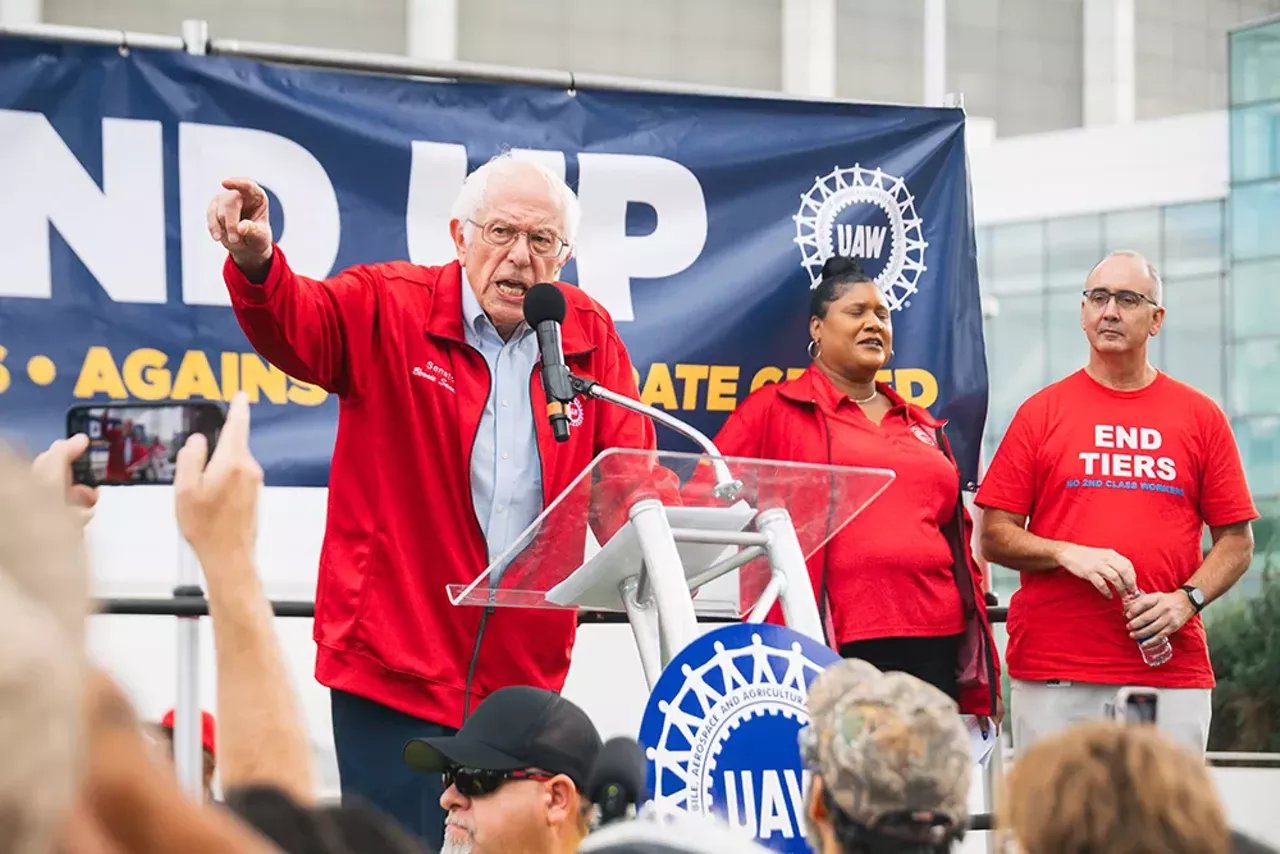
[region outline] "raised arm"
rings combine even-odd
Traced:
[[[253,347],[277,367],[296,378],[345,397],[355,390],[356,380],[351,371],[353,349],[370,340],[376,315],[378,278],[375,267],[355,267],[326,280],[314,280],[292,271],[284,254],[273,241],[269,221],[268,198],[261,187],[246,178],[224,180],[224,191],[214,198],[207,211],[209,234],[229,251],[223,272],[237,319]]]
[[[212,459],[203,435],[194,433],[178,455],[174,487],[178,526],[200,561],[208,586],[208,597],[216,655],[221,782],[225,790],[261,785],[275,786],[302,805],[314,801],[311,756],[305,721],[275,630],[273,613],[254,563],[262,470],[249,451],[249,402],[242,391],[234,399]]]

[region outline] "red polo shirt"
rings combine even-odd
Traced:
[[[808,561],[815,591],[819,591],[825,566],[837,644],[885,637],[926,637],[959,634],[966,628],[961,603],[952,569],[953,554],[944,529],[953,523],[959,490],[958,470],[936,444],[935,431],[942,424],[922,408],[906,403],[889,385],[876,386],[894,404],[877,426],[815,366],[801,376],[788,382],[763,386],[743,401],[726,422],[714,441],[724,455],[808,463],[893,469],[897,476],[886,490]],[[769,620],[780,620],[777,607]],[[827,501],[825,493],[813,500]]]

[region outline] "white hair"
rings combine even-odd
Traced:
[[[546,166],[535,154],[516,150],[508,150],[500,153],[478,168],[467,177],[452,207],[451,217],[464,225],[464,234],[469,234],[470,223],[484,206],[490,179],[509,176],[519,171],[532,169],[545,179],[554,196],[558,197],[563,217],[563,238],[572,246],[575,241],[581,214],[579,202],[574,192],[561,177]]]
[[[1143,254],[1134,250],[1123,249],[1110,252],[1099,261],[1090,271],[1086,278],[1086,282],[1090,280],[1099,267],[1112,258],[1120,257],[1129,258],[1137,261],[1143,265],[1146,274],[1152,284],[1152,298],[1158,306],[1163,307],[1163,285],[1161,277],[1156,268]]]

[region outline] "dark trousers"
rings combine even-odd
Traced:
[[[443,790],[441,775],[415,773],[404,764],[403,747],[411,738],[452,735],[456,730],[416,718],[359,696],[331,689],[332,723],[343,801],[362,800],[393,818],[409,833],[417,837],[432,850],[437,850],[443,842],[445,814],[439,803]]]
[[[869,639],[842,644],[839,651],[842,658],[855,658],[864,660],[885,672],[892,671],[908,673],[936,687],[954,700],[958,700],[957,667],[961,635],[937,637],[910,637]]]

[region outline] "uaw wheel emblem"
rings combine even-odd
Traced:
[[[650,789],[658,810],[682,809],[697,814],[714,814],[773,850],[806,853],[803,797],[807,778],[801,764],[797,736],[808,720],[806,704],[809,686],[821,671],[840,659],[833,650],[793,630],[769,624],[737,624],[720,628],[695,640],[670,663],[660,677],[646,707],[638,739],[646,747]]]
[[[566,412],[572,427],[576,428],[581,427],[584,421],[584,411],[582,403],[578,398],[575,398],[568,403],[566,408]]]
[[[818,282],[823,264],[835,254],[852,258],[860,263],[880,288],[891,310],[900,310],[909,306],[911,297],[917,292],[922,274],[926,271],[925,252],[928,245],[923,236],[923,224],[916,212],[914,199],[902,178],[856,165],[851,168],[836,167],[826,176],[816,178],[813,187],[801,197],[800,209],[793,218],[796,224],[795,242],[801,250],[803,267],[809,275],[812,288]]]

